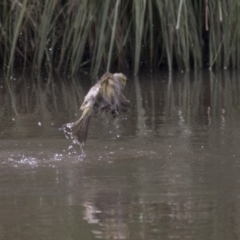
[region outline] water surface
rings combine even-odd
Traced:
[[[11,79],[9,85],[0,80],[0,239],[49,239],[53,240],[78,239],[127,239],[132,240],[149,239],[239,239],[240,231],[240,88],[238,73],[225,71],[218,73],[203,72],[175,74],[143,74],[138,77],[130,77],[125,93],[131,104],[129,111],[114,119],[107,114],[95,115],[92,119],[87,143],[82,149],[65,138],[60,128],[63,124],[76,120],[80,113],[78,109],[91,84],[86,76],[83,82],[81,77],[67,80],[61,79],[56,82],[41,83],[20,77]]]

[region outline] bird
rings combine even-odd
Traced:
[[[123,90],[126,84],[127,78],[123,73],[114,73],[114,74],[107,72],[100,79],[89,91],[86,95],[80,109],[82,113],[79,119],[75,122],[66,124],[62,127],[66,135],[66,133],[79,144],[83,146],[87,138],[90,120],[93,113],[106,112],[111,112],[115,118],[119,113],[129,102],[126,98],[122,93]]]

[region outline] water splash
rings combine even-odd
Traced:
[[[67,139],[71,139],[74,141],[72,141],[74,145],[79,145],[80,147],[81,154],[79,156],[78,154],[78,159],[82,161],[86,156],[86,154],[83,147],[84,147],[84,143],[79,143],[79,142],[75,136],[73,135],[72,131],[72,127],[74,123],[66,123],[68,124],[64,124],[60,130],[62,130],[64,134]],[[69,150],[73,149],[73,145],[69,145],[68,150]],[[78,152],[74,151],[72,153],[68,153],[70,154],[74,153],[75,154]]]
[[[80,147],[81,153],[80,157],[85,158],[86,156],[86,154],[83,148],[84,144],[80,144]]]
[[[31,165],[29,166],[37,167],[38,165],[38,160],[34,157],[26,157],[25,155],[21,155],[14,157],[12,154],[8,159],[9,162],[13,162],[15,167],[18,167],[20,165]]]
[[[67,139],[74,139],[72,132],[72,129],[71,131],[73,124],[74,123],[66,123],[68,124],[64,124],[60,130],[63,131],[64,134]]]
[[[73,144],[76,144],[81,146],[82,145],[84,144],[82,143],[80,143],[77,138],[73,133],[72,130],[72,126],[73,128],[74,123],[66,123],[68,124],[64,124],[60,130],[62,130],[64,134],[67,139],[71,139],[73,140]]]
[[[52,160],[57,161],[62,161],[63,159],[63,154],[61,154],[55,153],[53,158],[52,159]]]

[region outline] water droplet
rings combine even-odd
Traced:
[[[41,122],[38,122],[38,125],[41,126]]]

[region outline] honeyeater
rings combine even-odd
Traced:
[[[68,133],[72,139],[76,140],[80,144],[84,144],[87,138],[90,120],[93,113],[95,112],[110,111],[115,117],[121,110],[122,106],[126,105],[127,102],[129,102],[122,93],[123,88],[125,87],[127,78],[124,74],[120,73],[105,73],[101,78],[89,91],[85,97],[83,102],[80,108],[82,110],[82,114],[80,118],[76,122],[65,124],[63,127],[64,131]]]

